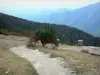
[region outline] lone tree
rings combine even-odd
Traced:
[[[54,44],[57,48],[58,46],[59,45],[57,39],[56,38],[55,31],[49,26],[51,25],[43,25],[43,26],[39,28],[39,29],[35,31],[35,35],[30,38],[30,43],[32,44],[33,41],[34,43],[34,47],[37,41],[38,42],[40,40],[42,44],[42,46],[44,46],[48,43]]]

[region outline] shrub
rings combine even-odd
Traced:
[[[0,33],[4,35],[8,35],[9,33],[10,32],[6,29],[1,28],[0,31]]]

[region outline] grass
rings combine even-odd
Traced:
[[[39,49],[41,51],[47,53],[51,53],[51,57],[57,57],[58,56],[64,58],[66,63],[68,63],[70,68],[75,71],[77,75],[100,75],[100,56],[94,56],[86,53],[73,51],[74,50],[66,50],[68,49],[64,50],[60,49],[61,50],[54,49],[56,50],[48,48],[44,48],[40,46]]]
[[[33,49],[37,49],[37,48],[41,51],[45,53],[50,53],[51,55],[49,56],[53,58],[55,57],[59,57],[57,56],[64,58],[66,63],[70,65],[69,66],[72,70],[76,72],[77,75],[100,75],[100,56],[94,56],[90,54],[81,52],[77,52],[72,50],[65,49],[67,50],[61,49],[53,49],[45,47],[45,48],[41,46],[39,46]],[[11,52],[7,50],[9,49],[8,45],[4,44],[1,45],[0,43],[0,75],[37,75],[37,74],[35,70],[30,63],[26,60],[17,56]],[[64,45],[61,47],[69,47],[65,45]],[[20,38],[21,37],[17,37],[19,41]],[[13,39],[16,39],[15,36]],[[11,37],[9,38],[12,39]]]
[[[28,40],[28,38],[27,37],[19,36],[10,35],[6,36],[7,35],[1,35],[0,33],[0,39],[9,39],[22,41]]]
[[[6,44],[0,44],[0,75],[38,75],[36,71],[32,66],[31,63],[26,60],[26,59],[18,57],[18,56],[13,53],[9,51],[9,46]]]

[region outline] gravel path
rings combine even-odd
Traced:
[[[20,56],[21,57],[25,58],[32,63],[32,64],[36,69],[39,75],[74,75],[76,74],[72,74],[70,69],[68,68],[64,68],[63,65],[64,63],[63,59],[59,58],[50,58],[50,54],[46,54],[42,52],[38,51],[40,50],[35,50],[29,49],[24,46],[19,46],[21,47],[14,47],[9,50]]]

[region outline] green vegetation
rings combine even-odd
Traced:
[[[33,47],[36,45],[36,42],[41,41],[42,46],[44,46],[49,43],[50,43],[56,46],[56,47],[60,45],[59,44],[55,34],[55,30],[54,32],[53,27],[52,29],[50,25],[42,25],[39,29],[34,32],[34,34],[30,39],[27,46],[28,47],[34,46]],[[33,43],[34,41],[34,45]]]
[[[9,46],[6,44],[0,44],[0,75],[39,75],[35,72],[37,71],[32,67],[31,63],[29,63],[26,59],[18,57],[18,56],[13,53],[9,51],[7,50],[9,50]]]
[[[47,41],[51,40],[52,43],[53,41],[58,43],[57,39],[56,41],[57,37],[56,39],[56,34],[52,27],[49,25],[43,25],[37,30],[36,30],[35,34],[40,37],[42,38],[40,39],[43,39]]]
[[[51,27],[50,25],[43,25],[34,33],[38,36],[51,37],[49,38],[55,37],[55,32]]]
[[[84,45],[87,45],[100,46],[100,37],[95,37],[91,35],[76,28],[68,26],[62,25],[50,24],[46,23],[42,23],[30,21],[15,17],[0,13],[1,17],[0,15],[0,29],[2,29],[2,28],[8,31],[10,35],[15,35],[26,36],[30,36],[34,34],[32,33],[34,33],[36,29],[38,29],[43,25],[48,25],[46,26],[50,25],[55,31],[57,38],[59,38],[60,42],[60,43],[64,44],[75,45],[77,44],[77,40],[81,39],[84,40]],[[1,34],[1,30],[0,32]],[[49,35],[51,35],[50,33]]]

